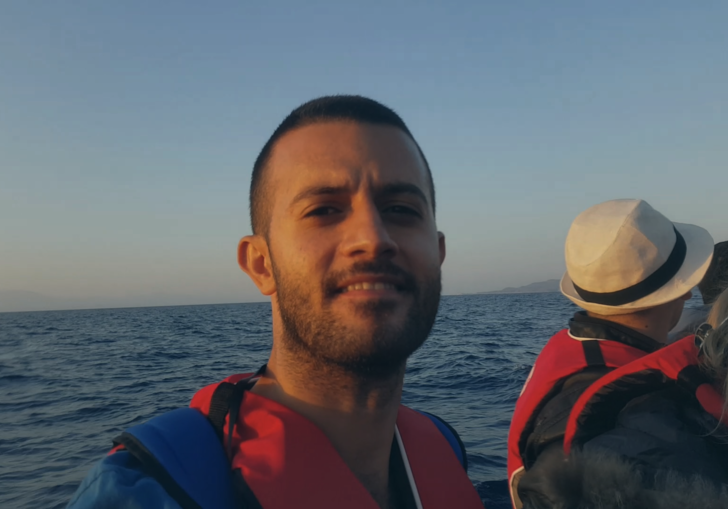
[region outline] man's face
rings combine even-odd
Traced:
[[[266,184],[272,201],[268,245],[275,285],[273,307],[282,324],[282,339],[289,348],[304,350],[319,362],[332,363],[360,373],[388,373],[400,368],[408,356],[424,342],[434,322],[440,298],[440,267],[445,255],[444,237],[436,229],[426,168],[414,142],[400,130],[392,127],[350,122],[325,122],[302,127],[287,134],[277,142],[269,163]]]

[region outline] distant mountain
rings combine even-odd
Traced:
[[[486,294],[503,294],[526,293],[546,293],[559,292],[560,290],[559,283],[560,285],[560,279],[550,279],[546,281],[533,283],[519,287],[508,287],[498,291],[484,292],[480,292]]]

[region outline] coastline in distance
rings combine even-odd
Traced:
[[[519,287],[508,287],[498,291],[480,292],[477,293],[478,295],[483,294],[503,294],[526,293],[551,293],[560,291],[559,287],[560,279],[550,279],[545,281],[533,283]]]

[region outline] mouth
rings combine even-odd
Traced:
[[[349,285],[342,289],[339,293],[346,293],[354,291],[365,290],[373,290],[377,291],[386,290],[396,291],[397,287],[394,285],[389,283],[375,282],[363,282]]]
[[[341,282],[341,284],[337,285],[336,293],[342,295],[381,296],[397,294],[405,290],[404,282],[395,277],[391,276],[363,275],[354,278],[350,278]]]
[[[415,278],[408,272],[389,261],[381,260],[373,262],[359,262],[354,264],[346,270],[332,272],[324,281],[324,292],[327,298],[334,299],[339,298],[369,301],[392,301],[401,299],[405,297],[418,297],[418,288]]]

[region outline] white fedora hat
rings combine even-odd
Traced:
[[[594,206],[581,213],[573,222],[566,239],[565,254],[567,270],[561,281],[560,287],[563,294],[577,305],[589,311],[604,315],[625,314],[653,307],[675,300],[688,292],[700,282],[709,266],[713,255],[713,239],[707,231],[695,225],[673,223],[643,200],[626,199],[609,201]]]

